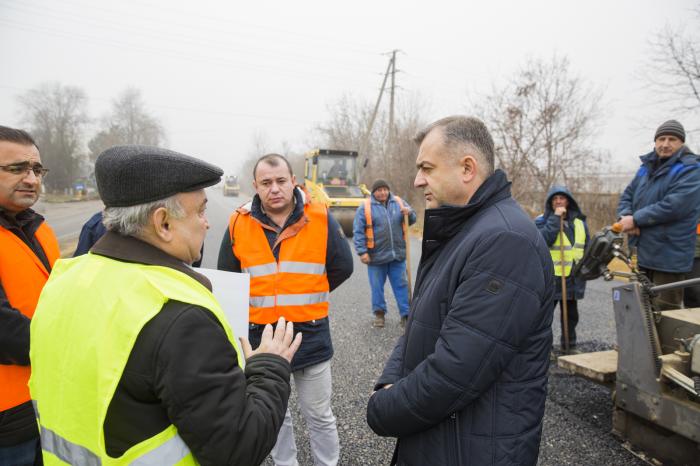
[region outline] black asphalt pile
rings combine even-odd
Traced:
[[[355,272],[349,280],[331,295],[331,322],[335,354],[332,367],[334,384],[333,407],[337,419],[341,448],[340,465],[389,465],[396,440],[376,436],[366,424],[366,405],[376,379],[402,331],[396,306],[388,283],[385,290],[389,307],[385,329],[371,328],[370,295],[366,267],[356,259]],[[539,465],[642,465],[646,464],[624,449],[611,432],[612,403],[610,390],[561,371],[553,361],[551,369]],[[595,351],[609,349],[615,344],[615,329],[610,296],[610,289],[620,283],[591,282],[585,299],[580,304],[581,321],[578,336],[579,348],[584,351]],[[293,396],[290,402],[294,418],[300,465],[313,465],[306,429]],[[414,258],[418,256],[417,244],[413,244]],[[557,331],[555,342],[559,341],[557,320],[554,327]],[[273,464],[269,459],[265,464]]]

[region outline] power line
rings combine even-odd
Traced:
[[[298,76],[308,79],[326,83],[330,80],[336,80],[342,76],[329,75],[315,71],[311,72],[301,72],[285,68],[281,68],[210,57],[199,55],[194,56],[187,54],[175,52],[171,50],[153,47],[136,46],[127,42],[95,36],[83,33],[78,33],[40,27],[9,21],[4,18],[0,18],[0,22],[10,27],[76,40],[90,41],[91,44],[99,43],[138,52],[161,57],[165,55],[172,58],[189,61],[198,61],[223,66],[234,66],[238,68],[245,68]],[[367,83],[343,75],[342,78],[347,81],[367,85]]]
[[[314,62],[349,68],[357,72],[359,64],[332,60],[294,53],[284,52],[283,54],[258,47],[233,47],[220,41],[204,38],[203,31],[188,25],[177,24],[178,35],[159,32],[151,27],[147,29],[135,27],[131,24],[120,23],[102,18],[88,17],[63,10],[36,5],[25,1],[21,5],[13,4],[8,5],[12,10],[31,14],[33,19],[38,16],[55,19],[65,24],[65,20],[74,21],[80,24],[87,24],[103,29],[109,29],[119,32],[127,32],[129,37],[140,36],[153,38],[167,41],[171,44],[175,41],[189,45],[203,46],[209,49],[218,49],[228,54],[232,51],[242,54],[258,56],[262,54],[272,56],[275,60],[284,59]],[[183,28],[187,28],[196,32],[196,35],[189,35],[181,33]],[[71,6],[71,2],[63,1],[61,5],[67,4]],[[73,5],[80,6],[80,4],[72,3]],[[230,29],[222,32],[229,33]],[[162,22],[158,24],[169,25]],[[207,31],[208,36],[211,31]]]

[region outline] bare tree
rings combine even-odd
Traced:
[[[404,197],[420,210],[422,206],[422,199],[419,194],[412,186],[415,175],[415,161],[417,150],[412,138],[425,123],[423,116],[425,105],[418,96],[399,101],[395,112],[394,131],[393,138],[389,133],[389,116],[387,111],[377,113],[371,133],[366,132],[373,113],[373,103],[357,101],[348,95],[344,95],[334,104],[329,107],[330,119],[317,128],[319,135],[316,144],[326,148],[356,150],[360,151],[360,181],[368,185],[378,178],[386,179],[392,187],[392,191]]]
[[[90,155],[93,160],[104,150],[115,145],[126,144],[135,144],[155,146],[159,146],[165,143],[165,131],[158,119],[147,111],[140,90],[133,88],[126,88],[112,103],[112,107],[109,113],[102,118],[101,128],[88,144]]]
[[[689,116],[697,116],[700,111],[700,35],[685,33],[677,28],[667,27],[656,34],[650,45],[649,64],[642,73],[642,77],[656,97],[658,103],[668,104],[670,110]],[[700,18],[700,8],[695,13],[696,19]],[[695,131],[700,130],[698,127],[691,129]]]
[[[495,139],[497,166],[504,169],[513,183],[513,194],[523,205],[533,205],[541,201],[542,193],[547,191],[555,182],[567,184],[574,191],[582,175],[596,169],[601,157],[595,152],[592,138],[600,116],[599,104],[603,92],[570,73],[568,59],[554,56],[550,61],[530,60],[503,86],[494,86],[490,94],[484,97],[481,103],[476,105],[477,112],[490,128]]]
[[[56,190],[70,187],[79,175],[82,140],[82,131],[89,120],[86,109],[87,99],[85,92],[81,89],[73,86],[65,86],[55,82],[42,84],[18,96],[23,121],[27,124],[39,147],[43,164],[52,171],[44,183],[47,189]]]

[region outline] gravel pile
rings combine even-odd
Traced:
[[[354,275],[331,295],[331,323],[335,354],[332,367],[334,388],[333,405],[337,420],[341,446],[340,465],[389,465],[396,440],[378,437],[370,430],[365,421],[366,405],[374,383],[401,332],[398,313],[389,284],[385,288],[389,307],[385,329],[371,328],[370,295],[366,267],[356,259]],[[642,465],[646,464],[629,453],[610,432],[612,408],[611,394],[608,389],[564,373],[552,363],[539,465]],[[578,335],[579,347],[585,351],[610,349],[616,341],[610,289],[618,283],[590,282],[584,301],[579,302],[581,318]],[[294,417],[299,463],[303,465],[313,465],[306,431],[293,395],[290,403]],[[419,242],[413,241],[414,275],[419,253]],[[559,341],[559,326],[556,318],[555,341]],[[273,465],[269,457],[265,465]]]

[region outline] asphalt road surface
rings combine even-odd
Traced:
[[[365,419],[366,405],[374,383],[401,332],[397,309],[388,285],[386,290],[389,307],[386,327],[382,329],[371,328],[370,297],[366,268],[355,255],[355,271],[352,277],[331,295],[330,316],[335,354],[332,367],[334,388],[333,407],[336,416],[341,445],[340,465],[389,465],[395,443],[393,439],[377,437],[367,426]],[[553,364],[551,369],[539,465],[641,465],[646,464],[627,451],[611,433],[612,400],[609,390],[560,371]],[[610,349],[615,343],[615,328],[611,302],[611,288],[616,285],[598,280],[589,283],[585,299],[579,302],[581,319],[577,330],[579,346],[585,350]],[[224,197],[220,188],[207,189],[209,201],[207,212],[210,228],[205,244],[203,267],[215,268],[221,238],[227,227],[229,217],[234,208],[245,202],[244,198]],[[293,394],[290,404],[293,412],[299,453],[298,458],[301,465],[313,465],[305,427]],[[76,224],[60,231],[79,231],[82,221],[90,217],[93,206],[87,205],[74,214],[66,213],[70,207],[57,217],[61,223],[73,219]],[[414,278],[420,255],[420,240],[413,237],[411,245]],[[559,342],[559,325],[556,317],[554,341]]]

